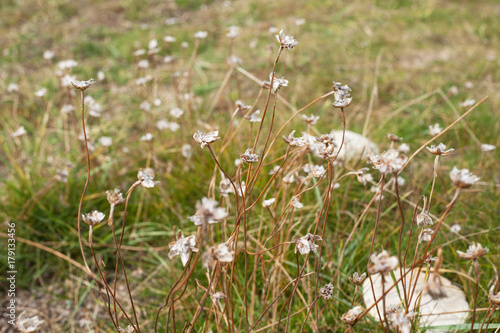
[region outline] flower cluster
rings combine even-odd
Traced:
[[[313,235],[309,233],[304,236],[300,238],[294,237],[292,242],[296,243],[295,252],[295,253],[300,252],[300,254],[307,254],[311,252],[309,251],[313,251],[315,254],[319,245],[315,244],[314,241],[321,241],[322,239],[321,237],[317,235]]]
[[[471,173],[468,169],[463,169],[459,170],[455,166],[450,173],[450,178],[452,182],[456,187],[461,188],[468,188],[475,184],[480,178]]]
[[[196,203],[196,214],[187,218],[197,226],[208,224],[213,224],[225,219],[228,215],[228,212],[224,208],[218,207],[218,202],[212,199],[204,197],[204,198]]]

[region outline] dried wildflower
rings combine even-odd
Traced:
[[[280,171],[280,169],[281,169],[279,165],[275,165],[277,166],[274,166],[272,170],[270,170],[268,174],[271,175],[273,175]]]
[[[348,312],[343,314],[340,319],[346,324],[350,326],[354,325],[356,322],[358,318],[363,312],[363,310],[361,306],[356,306],[348,311]]]
[[[492,151],[496,149],[496,146],[489,144],[483,144],[485,143],[481,144],[481,151],[484,152],[488,152]]]
[[[421,213],[417,214],[416,219],[417,225],[420,226],[424,227],[428,225],[433,225],[433,221],[431,217],[429,216],[428,212],[424,211],[426,210],[424,208]]]
[[[159,181],[153,181],[154,175],[154,170],[150,168],[148,168],[138,172],[138,179],[140,183],[143,187],[149,188],[153,188],[155,185],[159,183]]]
[[[357,180],[365,186],[367,185],[367,182],[369,182],[373,180],[373,176],[372,178],[371,174],[365,173],[370,169],[365,167],[356,171],[356,174]]]
[[[90,116],[95,117],[100,117],[102,112],[102,108],[101,104],[96,101],[92,96],[85,96],[84,101],[85,105],[86,105]]]
[[[331,104],[335,107],[338,108],[344,108],[348,106],[349,106],[352,101],[352,97],[350,95],[350,91],[353,91],[348,87],[350,86],[346,85],[342,86],[341,83],[337,82],[333,82],[333,88],[335,101]]]
[[[23,333],[29,333],[38,331],[44,323],[44,320],[40,320],[38,316],[35,316],[27,318],[25,316],[25,312],[22,312],[19,316],[15,326],[16,329]]]
[[[106,215],[96,210],[95,210],[90,213],[84,214],[82,214],[82,218],[84,222],[91,226],[95,226],[102,222],[105,216]]]
[[[176,41],[176,38],[172,36],[165,36],[163,39],[165,43],[172,43]]]
[[[146,75],[145,77],[141,77],[135,80],[135,84],[138,85],[144,85],[152,80],[154,78],[150,75]]]
[[[449,94],[453,95],[457,95],[459,92],[458,87],[454,85],[455,86],[451,86],[448,91]]]
[[[500,307],[500,292],[495,295],[491,292],[488,296],[489,301],[492,306],[496,307]]]
[[[176,241],[169,244],[170,251],[168,255],[171,260],[175,255],[180,255],[184,267],[187,263],[191,252],[198,252],[198,249],[194,246],[196,246],[196,236],[192,235],[188,237],[184,237],[182,231],[179,231],[176,237]]]
[[[243,63],[242,59],[234,55],[231,55],[227,58],[226,63],[231,66],[232,65],[236,66],[237,65]]]
[[[266,208],[272,205],[276,200],[275,198],[271,198],[271,199],[264,200],[262,203],[262,205],[265,209]]]
[[[62,106],[61,111],[62,114],[67,114],[75,110],[74,106],[72,105],[66,104]]]
[[[63,183],[67,183],[69,175],[69,173],[68,169],[59,169],[56,171],[56,175],[53,177],[58,181],[59,181]]]
[[[34,95],[37,97],[41,97],[45,96],[48,90],[45,88],[41,88],[36,91],[35,91]]]
[[[205,224],[213,224],[218,222],[224,219],[228,216],[228,212],[223,208],[218,206],[218,202],[212,199],[204,197],[202,200],[196,203],[196,213],[194,216],[190,216],[189,219],[197,226]]]
[[[372,186],[370,189],[371,192],[374,193],[375,193],[375,202],[378,202],[384,199],[386,197],[383,194],[383,189],[380,188],[380,186]]]
[[[253,163],[258,162],[258,160],[259,156],[257,154],[253,154],[252,152],[252,148],[248,148],[243,154],[240,154],[241,159],[245,162],[248,163]]]
[[[99,142],[102,146],[107,147],[111,146],[112,144],[112,138],[110,137],[104,136],[99,138]]]
[[[135,331],[133,327],[134,326],[129,325],[125,328],[118,327],[118,329],[119,333],[134,333]]]
[[[283,31],[283,28],[279,33],[279,34],[275,36],[278,41],[280,44],[281,48],[285,48],[289,50],[297,46],[299,44],[298,43],[294,38],[293,36],[286,36]]]
[[[286,174],[283,179],[283,182],[286,183],[290,184],[294,182],[295,180],[295,173],[291,173],[293,172]]]
[[[232,39],[236,38],[239,34],[239,27],[237,26],[231,26],[228,28],[228,32],[225,36],[231,39]]]
[[[455,166],[450,173],[450,178],[452,182],[456,187],[461,188],[466,188],[470,187],[476,183],[480,178],[474,175],[467,169],[463,169],[459,170]]]
[[[321,237],[317,235],[313,235],[309,233],[304,236],[300,238],[294,237],[293,238],[293,242],[296,243],[295,252],[295,253],[300,252],[300,254],[307,254],[311,252],[309,251],[313,251],[315,254],[319,245],[315,244],[314,241],[321,241],[322,239]]]
[[[299,209],[303,208],[304,205],[299,201],[297,197],[294,197],[294,198],[291,203],[291,204],[294,208]]]
[[[304,25],[306,21],[304,20],[306,19],[301,18],[300,19],[296,19],[294,23],[296,24],[294,25],[300,26]]]
[[[235,184],[236,188],[236,193],[237,191],[238,196],[242,197],[245,193],[246,189],[245,181],[242,181],[241,184]]]
[[[385,250],[378,254],[373,253],[370,258],[371,264],[368,264],[368,272],[371,274],[379,273],[384,274],[389,272],[393,270],[399,265],[398,258],[394,256],[390,257],[387,251]]]
[[[466,101],[460,103],[460,106],[464,108],[466,108],[474,105],[477,102],[473,99],[469,99],[465,100]]]
[[[283,139],[286,143],[292,147],[301,147],[305,145],[306,145],[306,143],[303,137],[301,137],[295,138],[294,136],[295,130],[294,130],[287,136],[289,137],[285,137],[283,134]]]
[[[47,60],[51,60],[54,56],[55,54],[54,52],[50,50],[45,50],[43,54],[43,58]]]
[[[204,39],[208,36],[208,32],[204,31],[199,31],[195,33],[194,36],[197,39]]]
[[[234,189],[229,179],[227,178],[222,178],[219,185],[219,190],[222,196],[227,197],[229,193],[234,193]]]
[[[188,144],[184,144],[181,149],[181,153],[183,157],[187,158],[191,158],[192,156],[192,149],[190,145]]]
[[[221,138],[219,137],[218,136],[219,131],[215,131],[207,133],[202,132],[198,130],[193,136],[194,140],[198,143],[201,144],[201,148],[203,148],[207,145],[214,142],[219,139]]]
[[[432,229],[428,228],[424,229],[422,229],[420,233],[418,238],[418,242],[420,243],[424,241],[428,242],[429,241],[431,240],[432,236],[434,231]]]
[[[148,142],[152,140],[154,136],[152,133],[146,133],[145,135],[141,136],[140,141]]]
[[[429,133],[431,136],[435,136],[441,133],[443,129],[442,129],[438,123],[437,123],[433,125],[429,125]]]
[[[148,112],[149,111],[151,110],[151,103],[149,101],[145,100],[146,101],[142,101],[139,106],[140,109]]]
[[[112,205],[117,206],[122,204],[125,203],[125,198],[123,198],[123,195],[120,190],[115,188],[113,191],[106,191],[107,197],[107,199],[110,205]]]
[[[439,146],[431,145],[431,147],[426,147],[428,151],[435,155],[446,156],[450,154],[455,149],[451,148],[447,150],[446,151],[446,147],[443,143],[439,143]]]
[[[358,272],[355,272],[352,277],[349,277],[350,282],[351,282],[356,285],[362,285],[365,280],[367,276],[366,272],[361,275],[358,274]]]
[[[450,229],[451,232],[454,233],[458,234],[461,230],[461,226],[457,224],[454,224]]]
[[[158,53],[160,50],[160,48],[158,46],[158,41],[155,39],[151,39],[148,45],[148,54],[150,55]]]
[[[398,308],[390,313],[388,311],[388,316],[390,320],[392,325],[391,326],[398,329],[402,333],[410,333],[411,331],[412,324],[411,320],[415,315],[416,314],[411,312],[406,314],[405,313],[401,308]]]
[[[321,117],[310,114],[312,115],[308,116],[304,115],[302,115],[302,118],[304,122],[310,125],[315,125],[319,119]]]
[[[216,304],[218,303],[220,299],[227,297],[225,294],[219,291],[213,294],[210,293],[211,299],[214,304]]]
[[[394,134],[388,134],[387,136],[390,141],[395,142],[400,142],[402,141],[402,137],[399,137]]]
[[[228,248],[228,246],[224,243],[215,246],[210,247],[205,253],[204,252],[202,257],[205,267],[212,267],[218,262],[232,262],[234,258],[234,251]]]
[[[147,59],[143,59],[139,61],[138,60],[137,67],[138,68],[145,69],[149,68],[149,61]]]
[[[475,260],[486,255],[489,251],[489,249],[487,248],[483,248],[481,244],[477,243],[472,243],[469,247],[466,253],[457,250],[458,255],[462,258],[468,260]]]
[[[260,119],[259,115],[261,111],[259,110],[257,110],[250,115],[244,116],[245,118],[251,122],[261,122],[261,117]]]
[[[245,105],[241,100],[237,100],[235,103],[236,107],[238,111],[245,111],[250,109],[251,107],[251,105]]]
[[[7,91],[10,93],[18,92],[19,91],[19,87],[18,84],[14,83],[10,83],[7,88]]]
[[[175,118],[180,118],[184,113],[185,112],[181,109],[176,107],[176,108],[171,109],[169,112],[170,115]]]
[[[315,165],[307,164],[303,167],[303,171],[307,173],[309,177],[314,177],[318,178],[324,175],[326,171],[324,167],[320,165]]]
[[[11,138],[12,136],[13,138],[21,136],[27,134],[26,130],[25,130],[24,126],[20,126],[16,131],[11,134]]]
[[[274,78],[273,80],[273,73],[270,73],[269,77],[269,81],[268,85],[270,85],[271,80],[273,82],[272,86],[272,90],[275,94],[279,88],[287,86],[289,81],[283,78],[279,78],[275,77]]]
[[[464,87],[468,89],[472,89],[474,86],[474,84],[470,81],[466,81],[464,85]]]
[[[399,145],[398,150],[399,151],[404,154],[407,154],[410,150],[410,146],[408,144],[404,143],[403,143]]]
[[[397,172],[401,169],[408,159],[406,155],[402,154],[396,149],[389,149],[389,150],[380,155],[373,155],[369,157],[374,166],[373,167],[374,169],[378,169],[380,173],[388,174]]]
[[[333,283],[329,283],[325,285],[319,290],[321,296],[326,300],[328,300],[332,297],[334,288],[332,284]]]
[[[72,81],[71,83],[73,86],[75,88],[83,91],[90,87],[91,85],[95,83],[95,81],[92,77],[90,80],[84,81],[78,81],[80,80]]]
[[[65,71],[63,70],[68,70],[72,68],[77,66],[79,64],[74,60],[70,59],[68,60],[60,61],[57,65],[60,70]]]

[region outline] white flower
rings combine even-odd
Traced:
[[[53,58],[55,54],[54,52],[50,50],[46,50],[45,52],[44,50],[43,57],[44,59],[49,60]]]
[[[454,224],[450,229],[451,232],[454,233],[458,234],[461,230],[461,226],[457,224]]]
[[[295,174],[291,172],[284,176],[283,181],[285,183],[289,183],[289,184],[294,182],[295,180]]]
[[[167,43],[172,43],[176,41],[176,38],[172,36],[166,36],[162,39]]]
[[[437,146],[431,145],[431,147],[426,147],[429,151],[430,152],[435,155],[447,156],[448,155],[455,150],[452,148],[446,150],[446,146],[442,143],[441,143]]]
[[[105,79],[105,75],[103,71],[99,71],[97,74],[97,77],[98,81],[104,81]]]
[[[79,64],[74,60],[71,59],[69,60],[60,61],[57,65],[60,70],[65,71],[63,70],[68,70],[72,68],[77,66]]]
[[[299,209],[303,208],[304,205],[299,201],[297,197],[294,197],[294,198],[291,203],[291,204],[294,208]]]
[[[172,25],[177,24],[179,20],[175,17],[170,17],[166,19],[165,20],[165,24],[168,25]]]
[[[75,107],[74,106],[69,104],[66,104],[62,106],[61,111],[62,114],[67,114],[75,110]]]
[[[362,285],[365,280],[367,276],[366,272],[360,275],[359,274],[358,272],[355,272],[352,277],[349,277],[350,282],[351,282],[356,285]]]
[[[221,138],[219,137],[218,136],[219,131],[215,131],[207,133],[202,132],[198,130],[193,136],[194,140],[198,143],[201,144],[201,148],[203,148],[207,145],[214,142],[219,139]]]
[[[272,205],[276,200],[275,198],[271,198],[266,200],[265,199],[262,203],[262,205],[265,209],[266,208]]]
[[[10,83],[7,88],[7,91],[10,93],[17,92],[19,91],[19,87],[18,84],[14,83]]]
[[[227,297],[225,294],[219,291],[220,292],[213,293],[215,294],[210,294],[212,302],[215,304],[221,299]]]
[[[148,188],[153,188],[155,185],[159,183],[159,181],[153,181],[154,175],[154,171],[150,168],[148,168],[138,172],[138,178],[142,186]]]
[[[467,99],[467,100],[461,103],[460,104],[461,107],[466,108],[474,105],[477,102],[473,99]]]
[[[304,236],[300,238],[294,237],[292,241],[296,243],[295,252],[295,253],[300,252],[300,254],[307,254],[311,252],[309,251],[313,251],[315,254],[319,245],[315,244],[314,241],[321,241],[322,239],[321,237],[317,235],[313,235],[309,233]]]
[[[276,165],[276,167],[275,165],[271,171],[270,170],[268,174],[270,175],[274,175],[276,173],[280,170],[280,166],[278,165]]]
[[[145,54],[146,52],[146,50],[144,49],[140,49],[136,50],[133,54],[134,56],[139,57]]]
[[[45,88],[41,88],[39,89],[36,91],[35,91],[34,95],[38,97],[42,97],[47,93],[47,89]]]
[[[194,246],[196,246],[196,236],[192,235],[188,237],[184,237],[182,231],[179,231],[177,235],[177,240],[169,244],[170,251],[168,255],[171,260],[175,255],[180,255],[184,267],[187,263],[191,252],[198,252],[198,249]]]
[[[297,46],[299,44],[298,43],[294,38],[293,36],[286,36],[283,31],[283,28],[279,33],[279,34],[275,36],[278,41],[280,44],[281,48],[286,48],[289,50]]]
[[[189,43],[184,41],[184,42],[181,43],[181,47],[185,49],[189,47]]]
[[[405,315],[405,311],[403,311],[399,308],[393,310],[387,314],[391,322],[391,326],[398,329],[400,333],[409,333],[411,332],[412,324],[411,320],[415,315],[416,314],[411,312],[406,314]]]
[[[181,109],[176,107],[176,108],[171,109],[169,112],[170,115],[175,118],[180,118],[184,113],[185,112]]]
[[[311,114],[309,117],[304,114],[302,116],[303,121],[310,125],[315,125],[319,119],[320,117]]]
[[[319,290],[321,296],[326,300],[328,300],[332,297],[334,288],[332,284],[333,283],[329,283],[325,285]]]
[[[306,19],[301,18],[300,19],[296,19],[295,21],[295,25],[299,26],[304,25],[306,21],[304,20]]]
[[[231,26],[230,28],[229,26],[228,32],[225,36],[231,39],[232,39],[236,38],[239,34],[239,27],[237,26]]]
[[[431,239],[434,231],[432,229],[428,228],[424,229],[423,228],[421,232],[419,235],[418,242],[420,243],[424,241],[429,242]]]
[[[492,151],[496,149],[496,146],[489,144],[483,144],[485,143],[481,144],[481,149],[483,152],[487,152]]]
[[[302,137],[295,138],[294,136],[295,130],[294,130],[288,135],[290,136],[286,137],[283,134],[283,139],[286,143],[292,147],[302,147],[306,145],[306,142],[304,138]]]
[[[141,77],[135,80],[135,84],[138,85],[144,85],[152,80],[154,78],[150,75],[148,75],[144,77]]]
[[[464,85],[464,87],[468,89],[472,89],[474,86],[474,84],[470,81],[466,81]]]
[[[406,154],[410,151],[410,148],[408,144],[404,143],[402,143],[398,148],[398,149],[401,153]]]
[[[392,148],[380,155],[374,155],[370,156],[370,159],[373,164],[373,169],[378,169],[380,173],[384,173],[387,174],[399,171],[401,169],[408,159],[405,155],[401,154],[398,150]]]
[[[85,96],[84,101],[84,102],[87,107],[88,112],[90,116],[95,117],[100,117],[102,112],[102,108],[101,104],[96,101],[92,96]]]
[[[149,101],[145,100],[140,103],[139,108],[144,111],[150,111],[151,109],[151,103]]]
[[[99,138],[99,143],[103,146],[108,147],[112,145],[112,138],[110,137],[104,136]]]
[[[357,320],[359,316],[363,313],[363,310],[361,306],[356,306],[348,311],[348,312],[343,314],[341,317],[341,319],[345,324],[350,325],[352,326]]]
[[[24,126],[20,126],[15,132],[11,134],[11,137],[17,137],[27,134],[26,130],[25,130]]]
[[[141,136],[140,140],[143,141],[148,142],[152,140],[154,136],[153,135],[152,133],[146,133],[145,135]]]
[[[281,78],[274,77],[274,80],[273,77],[273,73],[270,73],[269,78],[270,81],[269,82],[273,81],[272,88],[272,90],[275,94],[279,88],[287,86],[289,81],[285,79]]]
[[[218,202],[210,198],[203,197],[202,200],[196,203],[196,214],[187,218],[197,226],[205,224],[213,224],[225,219],[229,215],[225,208],[218,207]]]
[[[253,154],[252,152],[252,148],[248,148],[243,154],[240,154],[241,159],[245,162],[248,163],[253,163],[258,162],[258,160],[259,156],[257,154]]]
[[[260,119],[259,115],[261,111],[259,110],[257,110],[250,115],[248,115],[243,117],[251,122],[261,122],[261,117]]]
[[[461,188],[466,188],[470,187],[480,180],[480,178],[474,175],[467,169],[463,169],[459,170],[455,166],[450,173],[450,178],[452,182],[456,187]]]
[[[350,92],[351,90],[348,85],[346,85],[342,86],[341,83],[337,82],[333,82],[333,88],[335,101],[331,104],[335,107],[338,108],[344,108],[348,106],[352,101],[352,97],[350,96]]]
[[[83,91],[90,87],[91,85],[95,83],[95,80],[92,78],[86,81],[78,81],[80,80],[72,81],[71,83],[73,86],[75,88]]]
[[[230,193],[234,193],[234,188],[232,184],[231,183],[230,179],[226,178],[222,178],[219,185],[219,190],[222,196],[227,197]]]
[[[218,262],[229,262],[233,261],[234,257],[234,251],[229,249],[225,242],[216,246],[211,247],[204,253],[202,257],[203,261],[205,267],[212,267]]]
[[[148,49],[154,49],[158,47],[158,41],[155,39],[153,39],[149,41],[148,45]]]
[[[324,175],[326,171],[324,167],[320,165],[315,165],[307,164],[303,167],[303,171],[307,173],[310,176],[318,178]]]
[[[226,63],[229,65],[235,65],[235,66],[242,63],[243,62],[242,59],[234,55],[231,55],[227,58]]]
[[[455,86],[451,86],[448,91],[449,93],[449,94],[453,95],[457,95],[459,92],[458,87],[454,85]]]
[[[441,133],[443,129],[440,127],[439,123],[437,123],[433,125],[429,125],[429,133],[431,136],[435,136]]]
[[[184,144],[181,149],[181,152],[182,156],[186,158],[190,158],[192,155],[192,150],[191,145],[187,144]]]
[[[149,61],[147,59],[143,59],[141,60],[137,63],[137,67],[142,69],[146,69],[149,68]]]
[[[489,249],[487,248],[483,248],[481,244],[477,243],[472,243],[469,247],[466,253],[457,250],[458,255],[462,258],[464,259],[471,260],[475,260],[481,257],[486,255],[489,251]]]
[[[207,37],[208,33],[205,31],[199,31],[194,34],[194,36],[195,38],[200,39],[204,39]]]
[[[370,258],[371,263],[368,266],[368,271],[370,274],[381,273],[385,273],[389,272],[393,270],[397,267],[399,263],[398,258],[394,256],[390,257],[389,256],[388,252],[385,250],[378,254],[373,253]]]
[[[364,168],[360,169],[356,172],[357,180],[365,186],[367,185],[367,182],[371,182],[373,179],[374,178],[370,175],[372,174],[368,174],[365,172],[369,171],[369,168]]]
[[[82,214],[82,217],[83,221],[91,226],[94,226],[99,224],[100,223],[101,223],[105,216],[106,215],[96,210],[95,210],[90,213],[84,214]]]

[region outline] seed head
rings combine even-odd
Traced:
[[[188,237],[184,237],[182,231],[179,231],[176,238],[177,240],[169,244],[170,251],[168,255],[171,260],[175,255],[180,255],[182,263],[185,267],[189,258],[191,252],[198,252],[198,249],[194,246],[196,246],[196,236],[192,235]]]
[[[363,312],[363,310],[361,306],[357,306],[347,311],[349,312],[345,313],[341,316],[341,320],[346,324],[351,326],[356,323],[356,322],[358,318]]]
[[[140,183],[143,187],[149,188],[153,188],[155,185],[159,183],[159,181],[153,181],[155,174],[154,175],[154,170],[150,168],[147,168],[142,171],[142,170],[138,172],[138,179]]]
[[[475,184],[476,182],[480,180],[480,178],[474,175],[467,169],[463,169],[459,170],[455,166],[450,173],[450,178],[452,182],[456,187],[461,188],[468,188]]]
[[[283,140],[292,147],[301,147],[305,145],[306,145],[306,143],[303,137],[294,138],[295,129],[288,135],[290,136],[286,137],[283,134]]]
[[[90,87],[91,85],[95,83],[95,81],[92,77],[90,80],[85,81],[81,81],[75,80],[77,81],[72,81],[71,83],[73,86],[75,88],[83,91]]]
[[[329,300],[332,296],[334,287],[333,287],[332,283],[329,283],[320,288],[320,294],[325,300]]]
[[[117,206],[122,204],[125,203],[125,199],[124,199],[122,194],[120,190],[119,189],[115,189],[112,191],[106,191],[107,197],[107,199],[110,205],[112,205]]]
[[[204,197],[204,198],[196,203],[196,214],[187,218],[197,226],[205,224],[213,224],[218,222],[224,219],[228,216],[228,212],[223,208],[218,206],[218,202],[212,199]]]
[[[297,46],[299,44],[298,43],[294,38],[293,36],[286,36],[283,31],[283,28],[279,33],[279,34],[275,36],[278,41],[280,44],[281,48],[285,48],[289,50]]]
[[[106,215],[96,210],[95,210],[90,213],[84,214],[82,216],[83,221],[89,225],[91,226],[95,226],[102,222],[105,216]]]
[[[352,277],[349,277],[350,282],[351,282],[356,285],[362,285],[365,280],[367,276],[366,272],[361,275],[358,274],[358,272],[355,272]]]
[[[483,248],[481,244],[477,243],[472,243],[469,247],[466,253],[465,253],[461,251],[457,251],[457,252],[461,258],[468,260],[475,260],[486,255],[489,251],[489,249],[487,248]]]
[[[430,146],[432,147],[426,147],[429,151],[430,152],[435,155],[446,156],[450,154],[455,149],[451,148],[447,150],[446,151],[446,146],[442,143],[441,142],[438,146],[432,145]]]
[[[245,162],[248,163],[253,163],[258,162],[258,160],[259,156],[257,154],[253,154],[252,152],[252,148],[248,148],[243,154],[240,154],[241,159]]]
[[[398,258],[394,256],[390,257],[387,251],[385,250],[378,254],[373,253],[370,258],[371,264],[368,265],[368,272],[371,274],[379,273],[384,274],[389,272],[393,270],[399,265]]]
[[[243,117],[251,122],[261,122],[261,118],[259,117],[260,111],[261,110],[257,110],[250,115],[249,115]]]
[[[265,208],[271,206],[276,200],[275,198],[271,198],[271,199],[264,200],[262,203],[262,206]]]
[[[295,253],[300,252],[300,254],[307,254],[311,252],[309,251],[313,251],[315,254],[319,245],[315,244],[314,241],[321,241],[322,239],[321,237],[317,235],[313,235],[309,233],[304,236],[300,238],[294,237],[292,241],[296,243],[295,252]]]
[[[198,143],[201,144],[201,148],[203,148],[207,145],[214,142],[219,139],[221,138],[219,137],[218,136],[219,131],[215,131],[207,133],[202,132],[198,130],[193,136],[194,140]]]
[[[333,88],[335,101],[331,104],[335,107],[338,108],[344,108],[348,106],[349,106],[352,101],[352,97],[350,95],[351,90],[348,85],[346,85],[342,86],[341,83],[337,82],[333,82]]]

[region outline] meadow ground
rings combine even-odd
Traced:
[[[114,319],[123,327],[135,322],[121,264],[115,293],[126,311],[111,307],[111,320],[95,284],[83,266],[77,227],[78,206],[88,173],[80,112],[80,91],[71,87],[71,80],[97,80],[86,92],[85,114],[92,170],[81,213],[96,209],[110,216],[106,191],[119,188],[125,195],[141,170],[152,168],[159,183],[152,188],[137,186],[130,194],[121,250],[141,332],[153,332],[158,307],[168,304],[160,313],[159,327],[181,330],[190,321],[197,332],[272,331],[303,331],[340,332],[351,328],[339,318],[353,306],[367,308],[357,287],[347,279],[355,272],[366,272],[370,254],[386,250],[402,263],[401,253],[409,252],[402,267],[409,267],[425,254],[427,243],[433,255],[442,248],[441,274],[465,292],[470,308],[464,326],[444,326],[444,331],[469,331],[473,319],[477,328],[490,321],[488,332],[499,328],[500,316],[487,296],[498,292],[500,256],[499,193],[499,151],[482,144],[499,146],[500,114],[500,4],[496,1],[351,1],[345,4],[331,1],[183,1],[24,1],[6,0],[0,8],[0,122],[0,219],[2,289],[9,290],[7,243],[14,224],[17,314],[44,320],[39,332],[115,332]],[[359,154],[348,161],[311,154],[319,141],[300,147],[289,147],[280,137],[293,131],[308,138],[343,129],[343,113],[349,130],[365,135],[383,151],[398,152],[403,163],[433,137],[429,125],[448,126],[481,100],[485,100],[436,140],[456,150],[438,160],[436,181],[433,187],[434,157],[424,147],[401,172],[385,173]],[[106,270],[106,281],[113,287],[116,251],[111,230],[106,223],[94,227],[93,242],[99,267]],[[169,246],[181,228],[185,235],[197,235],[200,257],[193,253],[186,271],[179,257],[169,258]],[[274,36],[282,29],[300,43],[291,50],[283,49],[274,76],[290,81],[273,94],[259,83],[268,80],[280,45]],[[434,188],[429,216],[434,220],[432,241],[417,245],[420,230],[415,216],[422,211],[423,198]],[[195,225],[188,217],[200,212],[202,197],[214,198],[223,209],[219,223]],[[481,180],[457,193],[449,175],[454,167],[468,169]],[[332,81],[350,85],[353,101],[346,109],[333,108]],[[382,325],[367,314],[352,327],[355,332],[380,332],[397,321],[391,317]],[[210,246],[226,242],[229,246],[230,264],[214,254],[216,263],[203,267]],[[221,139],[202,149],[192,136],[197,131],[218,131]],[[490,251],[478,260],[463,260],[458,251],[465,251],[475,241]],[[260,122],[251,123],[242,116],[249,112],[238,101],[264,113],[267,97],[270,102],[258,137]],[[89,246],[89,227],[82,223],[82,245],[93,273],[99,274]],[[300,113],[319,116],[317,123],[307,125],[298,114],[278,132],[296,111],[329,92]],[[235,195],[232,182],[218,189],[224,177],[213,156],[240,190],[246,180],[245,197]],[[254,148],[260,162],[234,165],[249,146]],[[366,166],[373,179],[363,186],[352,173]],[[124,206],[116,206],[114,223],[120,236]],[[330,281],[334,288],[329,300],[320,297],[319,289]],[[0,320],[1,332],[15,332],[4,312]],[[293,241],[309,233],[323,236],[320,242]],[[387,140],[389,132],[403,138],[409,148]],[[296,255],[293,249],[303,243],[310,247],[310,253]],[[189,275],[183,290],[176,290],[174,282]],[[262,199],[277,198],[273,206],[262,208]],[[274,177],[268,173],[283,162],[282,168]],[[197,31],[207,31],[206,38],[194,38]],[[167,302],[171,289],[179,300]],[[415,331],[423,317],[412,318]],[[111,291],[101,287],[105,301]],[[2,296],[2,307],[12,298]],[[295,197],[304,205],[292,204]]]

